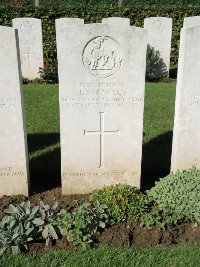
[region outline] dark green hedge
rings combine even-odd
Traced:
[[[23,17],[34,17],[42,19],[43,30],[44,52],[44,56],[46,60],[52,61],[56,56],[55,31],[55,19],[62,17],[75,17],[84,18],[86,23],[100,22],[103,17],[115,16],[126,17],[130,17],[132,25],[143,26],[144,18],[154,16],[160,16],[169,17],[173,18],[173,36],[172,41],[171,64],[177,64],[178,56],[179,38],[180,30],[182,26],[184,17],[187,16],[191,16],[200,15],[200,6],[195,7],[187,6],[189,7],[179,6],[164,6],[162,7],[150,6],[120,7],[122,8],[112,7],[106,7],[102,8],[93,6],[67,6],[63,7],[55,6],[41,7],[37,8],[29,6],[30,7],[14,7],[10,6],[4,7],[0,7],[0,24],[5,26],[11,25],[12,18]]]
[[[40,4],[41,5],[45,6],[62,4],[63,5],[87,5],[106,6],[110,5],[114,6],[118,6],[119,4],[124,5],[153,5],[157,5],[161,6],[166,5],[184,5],[188,6],[189,5],[198,5],[200,4],[200,0],[39,0]],[[0,3],[4,4],[23,5],[33,5],[35,4],[35,0],[1,0]]]

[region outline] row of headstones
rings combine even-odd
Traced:
[[[26,78],[31,80],[40,77],[39,72],[40,68],[43,68],[43,53],[42,30],[41,19],[29,18],[18,18],[13,20],[13,28],[18,29],[19,39],[19,43],[21,59],[22,76]],[[168,71],[169,71],[170,61],[171,42],[172,32],[172,18],[156,17],[152,17],[144,19],[144,28],[148,30],[148,43],[153,47],[160,52],[163,61],[166,65]],[[71,25],[84,25],[84,19],[72,18],[63,18],[56,20],[56,30],[60,28],[65,27]],[[103,24],[115,24],[119,25],[130,26],[130,19],[128,18],[110,17],[112,18],[104,18],[102,21]],[[184,19],[184,27],[192,26],[196,25],[200,25],[200,17],[190,17]]]
[[[57,44],[59,80],[60,125],[61,143],[61,166],[62,186],[64,194],[73,194],[88,193],[105,185],[115,184],[120,182],[140,187],[142,148],[145,72],[147,40],[147,31],[142,28],[104,24],[87,24],[59,28],[56,33]],[[0,26],[0,33],[0,95],[0,119],[1,123],[0,134],[0,195],[28,194],[29,183],[28,164],[28,159],[24,111],[18,36],[16,29]],[[184,169],[195,165],[200,167],[200,145],[199,138],[200,116],[200,96],[199,92],[200,68],[200,27],[182,28],[181,36],[174,129],[171,170]]]

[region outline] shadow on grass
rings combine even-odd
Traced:
[[[141,189],[144,190],[150,189],[151,187],[155,185],[155,181],[159,181],[159,178],[163,177],[170,173],[171,156],[172,142],[172,131],[170,131],[157,137],[151,140],[147,143],[143,145],[142,167],[141,180]]]
[[[40,155],[36,156],[29,161],[30,175],[30,184],[31,192],[37,192],[37,193],[52,189],[61,186],[61,163],[60,148],[50,148],[50,147],[59,143],[60,141],[60,134],[56,133],[48,133],[46,134],[32,134],[28,135],[28,143],[29,153],[37,152],[43,149],[47,149],[52,151],[45,152]]]
[[[51,146],[56,144],[60,142],[60,134],[58,133],[46,133],[44,134],[28,134],[28,138],[27,136],[28,141],[28,145],[29,153],[32,153]]]

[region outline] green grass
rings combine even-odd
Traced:
[[[112,248],[98,249],[83,251],[57,251],[41,255],[36,254],[32,255],[21,255],[17,256],[11,255],[4,255],[0,256],[0,266],[3,267],[73,267],[88,267],[92,266],[97,267],[127,267],[190,267],[199,267],[200,265],[199,259],[200,259],[200,247],[178,247],[174,248],[161,249],[159,248],[153,249],[140,249]]]
[[[171,152],[172,142],[172,136],[174,115],[175,89],[176,85],[174,81],[171,83],[148,83],[146,86],[145,107],[144,116],[143,151],[142,162],[142,188],[146,189],[154,185],[155,181],[159,179],[158,178],[166,176],[170,171]]]
[[[31,184],[34,192],[60,185],[60,167],[59,118],[58,85],[29,84],[24,86],[24,90],[26,117],[28,137],[28,141],[30,165]],[[142,187],[145,189],[151,187],[158,178],[169,174],[170,165],[171,149],[174,109],[175,87],[175,83],[159,83],[155,84],[151,83],[146,84],[145,106],[144,119],[144,141],[143,150],[142,173]]]
[[[28,144],[30,163],[30,172],[31,186],[33,191],[39,191],[60,185],[60,151],[59,118],[58,88],[58,86],[56,85],[30,84],[24,86],[25,109],[27,129],[28,139]]]

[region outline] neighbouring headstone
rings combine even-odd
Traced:
[[[184,20],[183,26],[184,28],[194,26],[200,26],[200,16],[194,16],[190,17],[185,17]]]
[[[171,171],[181,170],[189,168],[193,166],[200,168],[200,135],[199,131],[200,127],[200,74],[199,76],[200,70],[200,26],[181,29],[181,34],[179,55],[178,72],[176,92],[175,112],[173,136],[172,154],[171,163]]]
[[[55,20],[56,29],[56,33],[58,29],[61,28],[65,28],[66,26],[79,25],[84,25],[84,19],[76,18],[60,18],[58,19]]]
[[[142,152],[143,120],[145,74],[147,39],[147,31],[141,28],[123,26],[119,28],[117,25],[87,24],[79,26],[75,26],[58,29],[57,34],[58,67],[59,77],[59,89],[61,140],[61,157],[62,189],[64,194],[84,194],[111,184],[124,183],[140,187],[141,160]]]
[[[39,7],[39,0],[35,0],[35,6],[38,7]]]
[[[144,28],[148,30],[148,42],[150,46],[154,47],[154,49],[159,51],[163,60],[163,61],[166,65],[167,69],[167,71],[169,71],[170,63],[171,43],[172,31],[172,20],[171,18],[163,17],[149,17],[144,20]]]
[[[22,74],[23,77],[31,80],[40,77],[39,70],[41,68],[43,68],[43,53],[42,32],[41,19],[31,18],[15,18],[17,19],[13,19],[13,27],[18,30],[19,39],[20,53],[21,62]]]
[[[17,30],[7,27],[0,26],[0,62],[1,60],[0,69],[0,148],[0,196],[7,195],[16,195],[20,194],[28,196],[28,162],[26,132],[24,120],[23,98],[19,52],[19,47],[18,43]]]
[[[129,18],[115,17],[110,17],[106,18],[103,18],[102,20],[102,24],[106,24],[119,25],[130,26],[130,20]]]

